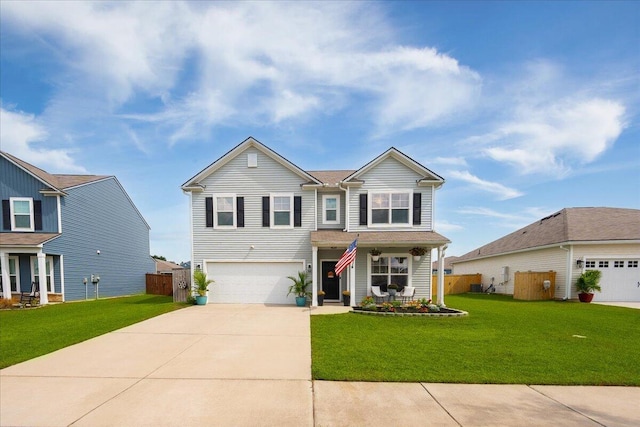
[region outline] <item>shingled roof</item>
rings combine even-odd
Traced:
[[[609,241],[640,241],[640,210],[634,209],[599,207],[578,207],[563,209],[538,221],[479,248],[473,250],[453,261],[453,263],[529,249],[563,243]]]
[[[110,177],[109,176],[97,175],[78,175],[56,174],[51,174],[4,151],[0,151],[1,154],[10,161],[17,165],[31,174],[48,186],[50,190],[59,191],[80,185],[99,180]]]

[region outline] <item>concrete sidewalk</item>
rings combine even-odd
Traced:
[[[0,426],[370,426],[387,425],[446,426],[518,425],[635,426],[640,425],[640,388],[612,387],[578,387],[396,383],[311,382],[310,315],[346,312],[348,308],[332,306],[311,309],[287,306],[236,305],[210,305],[191,307],[163,315],[0,371]]]

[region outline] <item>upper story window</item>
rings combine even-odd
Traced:
[[[11,231],[34,231],[34,221],[33,198],[10,198],[11,220]]]
[[[340,197],[337,195],[323,195],[323,224],[339,224],[340,220]]]
[[[369,197],[370,203],[370,225],[411,225],[411,192],[386,192],[384,193],[370,193]]]
[[[231,194],[214,195],[214,209],[215,214],[214,216],[215,220],[214,227],[223,227],[236,228],[236,210],[235,195]]]
[[[277,227],[288,228],[293,226],[293,194],[271,194],[271,221],[272,227]]]

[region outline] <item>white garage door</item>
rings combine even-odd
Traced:
[[[594,301],[615,301],[640,302],[640,258],[617,258],[615,259],[603,259],[587,260],[587,269],[596,269],[601,271],[602,275],[600,283],[601,288],[601,292],[595,292]]]
[[[296,297],[292,294],[287,296],[288,289],[292,283],[286,276],[297,276],[297,272],[303,269],[305,264],[301,261],[296,262],[207,262],[207,275],[216,282],[210,286],[209,297],[208,301],[212,303],[259,303],[282,304],[293,304]]]

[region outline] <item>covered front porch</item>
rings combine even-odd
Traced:
[[[48,233],[1,233],[0,238],[0,282],[2,298],[7,299],[19,300],[21,293],[31,293],[34,282],[39,294],[39,304],[47,304],[51,302],[63,301],[64,288],[63,263],[63,256],[44,253],[43,244],[55,238],[60,234]]]
[[[437,249],[439,262],[444,259],[444,252],[449,241],[446,237],[434,232],[412,231],[370,231],[357,233],[332,230],[311,231],[312,257],[312,306],[318,306],[318,292],[323,290],[325,301],[330,302],[344,301],[346,291],[349,295],[350,305],[355,307],[366,296],[371,296],[371,286],[381,286],[384,290],[391,282],[401,288],[408,286],[415,288],[415,298],[431,299],[431,290],[433,286],[431,278],[431,251]],[[333,269],[344,252],[357,237],[358,241],[355,261],[338,276]],[[439,269],[437,295],[438,304],[444,305],[444,282],[443,269]],[[409,250],[417,247],[426,249],[422,256],[413,256]],[[377,256],[371,253],[374,248],[381,252]]]

